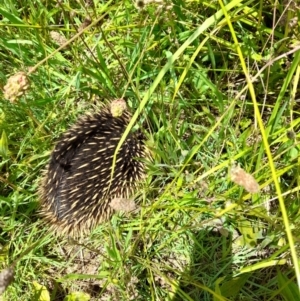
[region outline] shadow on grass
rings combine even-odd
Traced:
[[[232,261],[231,254],[231,239],[230,235],[227,237],[221,235],[218,231],[208,230],[203,230],[193,235],[194,242],[193,255],[192,253],[191,265],[182,273],[180,285],[172,301],[191,300],[212,300],[212,294],[207,289],[215,290],[216,283],[222,278],[230,278],[231,274]]]
[[[250,273],[244,273],[237,276],[233,276],[233,268],[241,263],[248,266],[260,262],[269,261],[271,250],[264,249],[265,254],[263,255],[256,249],[251,249],[242,248],[237,252],[233,252],[232,247],[232,237],[230,233],[227,237],[221,235],[219,232],[204,230],[194,234],[194,246],[191,264],[185,270],[182,274],[180,284],[172,301],[198,301],[223,300],[238,301],[242,300],[253,301],[260,301],[264,300],[269,301],[300,300],[299,291],[296,282],[293,269],[287,264],[262,268],[255,270]]]

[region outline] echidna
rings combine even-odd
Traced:
[[[138,182],[144,177],[144,163],[138,159],[146,156],[143,133],[138,132],[129,134],[118,152],[113,177],[112,174],[113,158],[117,146],[130,120],[131,116],[127,110],[125,101],[121,99],[114,101],[98,113],[88,114],[80,119],[68,130],[62,136],[57,143],[52,153],[39,190],[42,204],[41,214],[60,232],[76,235],[92,228],[101,222],[107,220],[113,212],[110,202],[116,198],[129,199],[137,186]]]

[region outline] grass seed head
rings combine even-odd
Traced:
[[[241,186],[250,193],[258,193],[260,189],[259,185],[255,179],[252,175],[248,173],[240,167],[238,166],[233,166],[230,170],[230,177],[233,182]]]
[[[25,94],[25,92],[29,89],[30,85],[30,83],[26,73],[24,72],[18,72],[9,78],[6,85],[4,87],[4,97],[10,101],[10,102],[15,103],[18,98]]]
[[[58,32],[56,31],[51,31],[50,34],[50,36],[54,42],[61,46],[65,44],[66,42],[67,44],[67,39],[62,35]]]
[[[127,109],[127,107],[126,103],[124,99],[119,99],[112,101],[110,109],[111,113],[113,117],[118,117],[122,116],[123,112]]]

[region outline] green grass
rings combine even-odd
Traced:
[[[0,95],[0,269],[14,266],[15,278],[3,296],[3,300],[186,300],[275,300],[282,301],[299,300],[299,230],[300,226],[299,181],[299,67],[300,55],[298,41],[300,37],[297,6],[294,2],[278,1],[164,1],[162,11],[153,2],[140,11],[134,1],[86,1],[20,1],[4,0],[0,8],[0,85],[3,89],[9,77],[20,71],[27,72],[31,84],[30,89],[13,104]],[[45,166],[56,139],[82,114],[99,108],[118,97],[126,97],[134,117],[128,128],[143,126],[153,158],[148,164],[147,177],[135,200],[142,207],[139,212],[131,215],[119,213],[78,241],[49,232],[49,226],[38,216],[39,200],[36,192]],[[231,180],[230,169],[237,163],[260,184],[260,193],[251,194]],[[52,31],[59,33],[66,43],[54,40]],[[90,24],[82,33],[82,23]],[[87,294],[75,298],[75,293]]]

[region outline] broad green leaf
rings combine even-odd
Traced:
[[[280,291],[281,289],[280,295],[287,301],[299,301],[300,299],[299,289],[297,285],[294,281],[292,281],[279,271],[278,270],[277,278]]]
[[[266,260],[241,269],[240,270],[238,274],[248,273],[249,272],[253,272],[253,271],[261,269],[278,265],[284,265],[286,264],[286,260],[284,259],[280,259],[282,260]]]
[[[0,141],[0,156],[5,157],[9,156],[8,155],[8,141],[5,131],[3,130]]]
[[[50,301],[50,296],[49,292],[46,287],[42,285],[35,281],[33,281],[33,283],[35,294],[35,300],[38,301]]]
[[[74,292],[68,295],[64,298],[64,301],[89,301],[91,297],[90,296],[89,294],[82,292]]]
[[[250,273],[246,273],[246,274],[241,275],[223,283],[221,281],[218,285],[218,288],[221,293],[222,296],[227,297],[236,297],[239,292],[242,288],[248,279],[251,275]]]
[[[24,24],[24,23],[21,19],[14,15],[4,9],[0,8],[0,14],[2,15],[12,23],[17,24]]]

